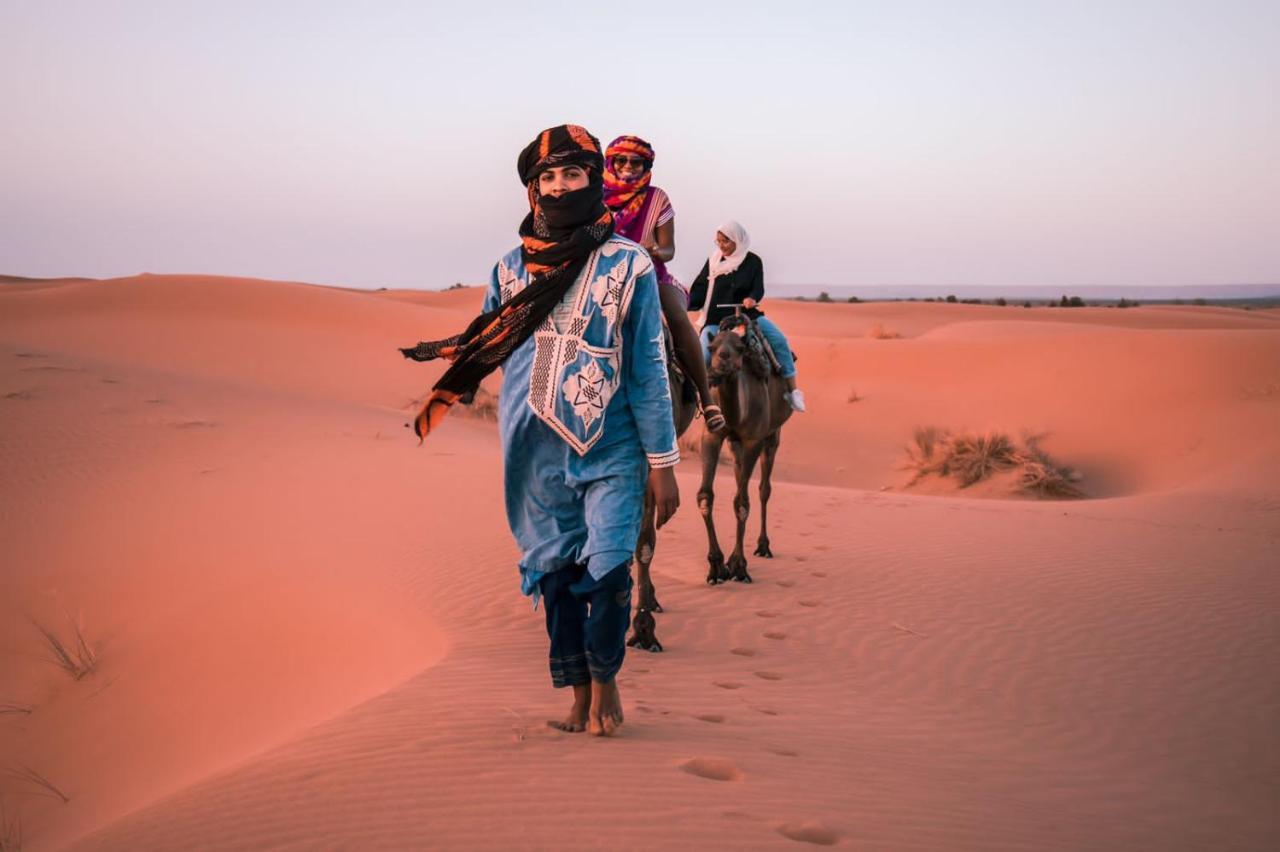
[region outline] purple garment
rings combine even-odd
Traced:
[[[633,216],[625,217],[615,213],[615,233],[642,245],[647,236],[653,236],[645,233],[645,229],[651,218],[651,213],[650,209],[659,193],[652,191],[648,191],[640,207]],[[674,284],[680,286],[666,269],[665,264],[656,258],[651,257],[657,279],[659,284]]]

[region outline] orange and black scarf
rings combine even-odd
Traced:
[[[475,318],[461,334],[399,350],[407,358],[423,362],[443,358],[453,362],[431,391],[414,421],[415,434],[422,439],[439,425],[457,399],[472,394],[486,376],[503,364],[516,347],[528,339],[566,294],[592,253],[613,234],[613,216],[603,202],[602,177],[604,163],[598,140],[577,125],[561,125],[544,131],[520,153],[517,164],[519,176],[528,189],[530,212],[520,224],[522,258],[531,282],[506,303]],[[572,164],[584,167],[591,178],[587,187],[557,196],[539,196],[538,177],[545,169]]]
[[[620,232],[638,215],[645,202],[651,180],[655,153],[651,145],[639,136],[619,136],[611,142],[605,152],[604,197],[606,206],[615,214],[615,228]],[[624,179],[617,175],[613,165],[613,157],[626,154],[638,156],[646,160],[648,166],[638,178]]]

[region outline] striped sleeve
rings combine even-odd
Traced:
[[[664,454],[646,454],[650,468],[657,469],[676,466],[680,462],[681,458],[678,448]]]
[[[668,195],[664,191],[659,188],[655,188],[655,192],[658,194],[654,201],[659,205],[656,226],[662,226],[674,220],[674,211]]]

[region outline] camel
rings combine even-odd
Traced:
[[[757,461],[762,459],[759,492],[761,507],[760,533],[754,555],[772,559],[767,527],[767,506],[771,491],[771,476],[783,426],[793,412],[785,397],[786,383],[772,368],[772,357],[762,336],[746,318],[737,315],[720,323],[719,332],[710,344],[711,364],[709,375],[713,393],[727,421],[727,428],[719,434],[708,432],[703,436],[701,447],[702,479],[697,499],[699,510],[705,522],[709,542],[707,583],[713,585],[727,581],[752,582],[744,552],[744,538],[750,505],[748,487]],[[714,499],[713,485],[722,446],[727,438],[733,455],[737,488],[734,505],[737,522],[735,547],[726,565],[716,534],[712,514]]]
[[[660,653],[663,649],[656,636],[656,622],[653,614],[663,612],[657,598],[649,569],[656,549],[656,506],[651,488],[646,487],[642,524],[635,552],[636,580],[638,599],[632,625],[632,635],[626,645]],[[664,323],[664,336],[667,346],[668,377],[673,409],[673,417],[677,439],[687,430],[697,412],[697,395],[692,382],[686,378],[677,363],[669,332]]]

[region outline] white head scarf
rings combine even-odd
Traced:
[[[717,230],[736,244],[734,252],[727,256],[722,255],[718,245],[714,244],[708,258],[709,268],[709,286],[714,279],[720,275],[729,273],[737,269],[747,254],[750,242],[750,237],[743,227],[735,221],[728,221],[720,226]]]

